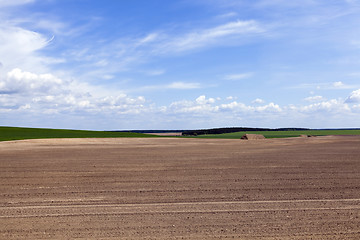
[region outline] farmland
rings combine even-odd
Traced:
[[[360,239],[360,160],[360,136],[320,136],[313,138],[287,138],[252,141],[232,139],[160,138],[124,138],[38,139],[0,142],[0,239],[193,239]]]

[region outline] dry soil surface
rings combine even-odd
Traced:
[[[0,239],[230,239],[360,239],[360,137],[323,137],[248,141],[238,140],[162,138],[126,139],[58,139],[0,142]]]

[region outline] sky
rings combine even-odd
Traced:
[[[105,130],[168,129],[191,129],[225,127],[264,127],[269,128],[292,127],[317,128],[360,128],[360,0],[171,0],[105,0],[101,1],[81,0],[0,0],[0,126],[7,126]]]

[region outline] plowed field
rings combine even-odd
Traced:
[[[360,137],[348,136],[328,136],[324,137],[260,140],[192,139],[175,138],[109,139],[57,139],[0,142],[0,239],[185,239],[360,239]]]

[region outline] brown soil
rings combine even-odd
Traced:
[[[281,139],[257,141],[159,138],[129,139],[83,139],[33,140],[0,142],[0,239],[184,239],[360,239],[360,137],[327,137]]]

